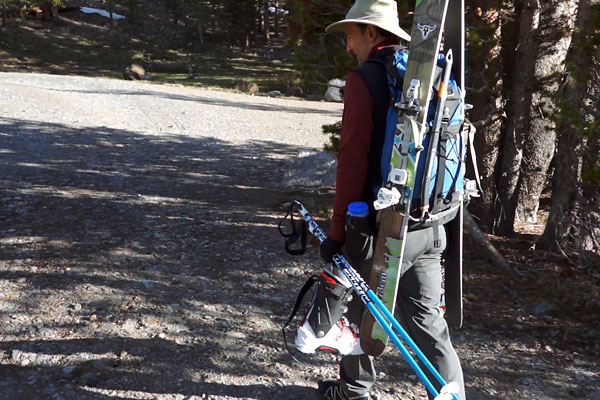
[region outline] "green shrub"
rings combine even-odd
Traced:
[[[329,135],[329,143],[324,144],[324,151],[332,153],[337,154],[339,150],[341,129],[342,129],[342,121],[339,121],[333,124],[326,124],[322,126],[322,130],[324,134]]]

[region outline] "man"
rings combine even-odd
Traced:
[[[401,40],[410,41],[410,36],[400,28],[395,0],[357,0],[344,19],[327,27],[325,32],[344,31],[347,41],[346,50],[358,60],[359,66],[348,74],[345,89],[341,140],[338,157],[335,203],[329,238],[321,244],[321,255],[327,262],[331,262],[333,254],[341,250],[346,239],[345,216],[349,202],[364,201],[369,205],[372,218],[376,215],[372,205],[378,188],[382,183],[380,162],[385,132],[386,115],[389,104],[389,91],[384,66],[379,62],[369,62],[377,59],[385,61],[393,56],[395,46]],[[459,399],[465,400],[463,377],[459,359],[450,341],[448,328],[441,311],[439,302],[441,283],[441,257],[446,245],[446,236],[443,226],[432,227],[410,226],[407,236],[398,294],[398,307],[399,319],[413,339],[447,382],[457,382],[460,386]],[[340,380],[319,381],[319,390],[325,399],[336,400],[355,399],[370,400],[369,391],[376,379],[372,357],[365,354],[343,356],[340,363]],[[364,308],[357,298],[350,303],[349,322],[359,325]],[[368,277],[371,259],[355,265],[363,277]],[[435,379],[429,375],[431,382],[439,388]],[[346,254],[353,252],[346,243]],[[434,235],[434,228],[439,231]]]

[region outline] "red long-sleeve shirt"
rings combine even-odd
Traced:
[[[373,117],[374,107],[370,92],[363,78],[356,72],[350,72],[347,77],[344,92],[344,106],[342,123],[341,140],[338,155],[338,164],[336,172],[336,186],[334,210],[331,227],[327,235],[338,241],[345,241],[345,216],[349,202],[362,200],[369,165],[368,164],[372,133],[374,128]],[[384,47],[397,44],[397,41],[389,39],[371,48],[369,58],[378,50]]]
[[[371,141],[371,134],[373,130],[373,104],[369,90],[363,78],[356,72],[350,72],[347,77],[344,92],[344,106],[341,136],[336,174],[336,183],[335,202],[331,228],[328,234],[332,238],[339,241],[345,241],[345,216],[349,202],[361,200],[368,170],[368,158]]]

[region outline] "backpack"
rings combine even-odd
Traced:
[[[440,53],[435,74],[433,87],[429,90],[435,91],[431,97],[427,119],[428,128],[422,143],[423,149],[420,155],[416,171],[411,204],[411,216],[421,222],[438,221],[443,224],[453,219],[462,201],[466,198],[479,196],[480,188],[473,142],[474,127],[464,119],[465,106],[460,87],[451,74],[448,84],[446,104],[442,128],[436,150],[432,153],[433,163],[429,187],[423,192],[423,184],[430,144],[432,128],[436,111],[437,96],[445,63],[445,56]],[[390,92],[390,102],[387,112],[385,136],[381,159],[382,183],[386,183],[390,169],[390,159],[395,136],[396,125],[398,121],[398,110],[395,105],[400,102],[408,57],[406,48],[398,46],[391,60],[384,64],[387,74],[388,85]],[[465,179],[466,155],[468,148],[470,151],[477,183]],[[417,213],[425,203],[429,202],[429,212],[426,218]]]

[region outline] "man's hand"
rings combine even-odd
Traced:
[[[333,261],[332,257],[335,253],[339,253],[344,243],[329,237],[323,241],[320,245],[320,252],[321,256],[325,261],[329,263]]]

